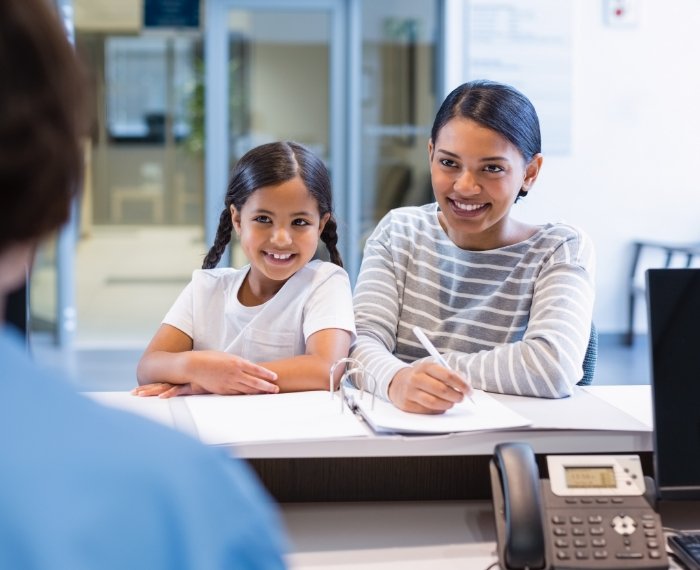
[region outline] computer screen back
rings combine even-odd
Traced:
[[[651,269],[646,272],[649,327],[649,339],[654,418],[654,456],[656,481],[660,497],[665,499],[700,498],[700,269]]]

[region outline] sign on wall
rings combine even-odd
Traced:
[[[161,28],[165,27],[184,28],[199,28],[200,0],[144,0],[144,27],[149,28]]]
[[[572,82],[572,46],[573,24],[572,3],[559,0],[503,0],[496,3],[490,0],[471,0],[468,4],[466,22],[466,49],[465,76],[469,79],[489,79],[512,85],[525,94],[535,105],[540,119],[544,153],[548,155],[568,155],[571,150]]]

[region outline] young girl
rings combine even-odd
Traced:
[[[505,393],[547,397],[565,397],[582,377],[582,364],[589,338],[594,295],[592,245],[581,231],[567,224],[530,225],[511,218],[512,205],[531,191],[542,166],[539,120],[530,100],[512,87],[488,81],[475,81],[458,86],[443,103],[435,119],[428,147],[432,184],[437,203],[393,210],[384,217],[366,244],[354,301],[358,337],[351,352],[378,381],[378,392],[403,410],[422,413],[443,413],[475,388]],[[420,326],[449,364],[447,369],[431,360],[411,329]]]
[[[235,394],[273,393],[328,388],[330,368],[336,360],[346,357],[355,332],[350,284],[337,249],[336,223],[333,215],[329,174],[323,162],[306,148],[293,142],[276,142],[258,146],[243,156],[232,173],[214,245],[204,259],[203,269],[194,272],[192,280],[166,315],[161,326],[139,362],[137,375],[140,386],[133,391],[136,395],[165,397],[198,393]],[[240,269],[216,268],[234,229],[250,264]],[[312,259],[317,250],[319,238],[325,243],[332,263]]]

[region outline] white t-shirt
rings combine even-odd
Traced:
[[[177,328],[192,338],[194,350],[215,350],[237,355],[254,362],[273,361],[305,354],[307,339],[315,332],[331,327],[351,332],[354,340],[355,330],[351,289],[347,272],[337,265],[319,260],[313,260],[291,277],[274,297],[262,305],[251,307],[242,306],[237,297],[239,289],[251,266],[246,266],[240,269],[222,268],[194,271],[192,279],[163,319],[163,323]]]

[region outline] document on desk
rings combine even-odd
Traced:
[[[346,396],[355,408],[376,433],[419,434],[440,434],[471,431],[500,430],[523,427],[532,424],[530,420],[504,405],[482,390],[473,390],[473,402],[467,398],[442,414],[432,415],[410,413],[400,410],[390,403],[378,398],[372,403],[372,398],[366,392],[361,399],[359,389],[346,389]]]
[[[341,411],[341,394],[324,391],[308,391],[294,393],[228,396],[208,395],[186,396],[185,400],[200,439],[209,445],[223,445],[238,443],[312,440],[335,438],[368,437],[368,430],[347,407]]]

